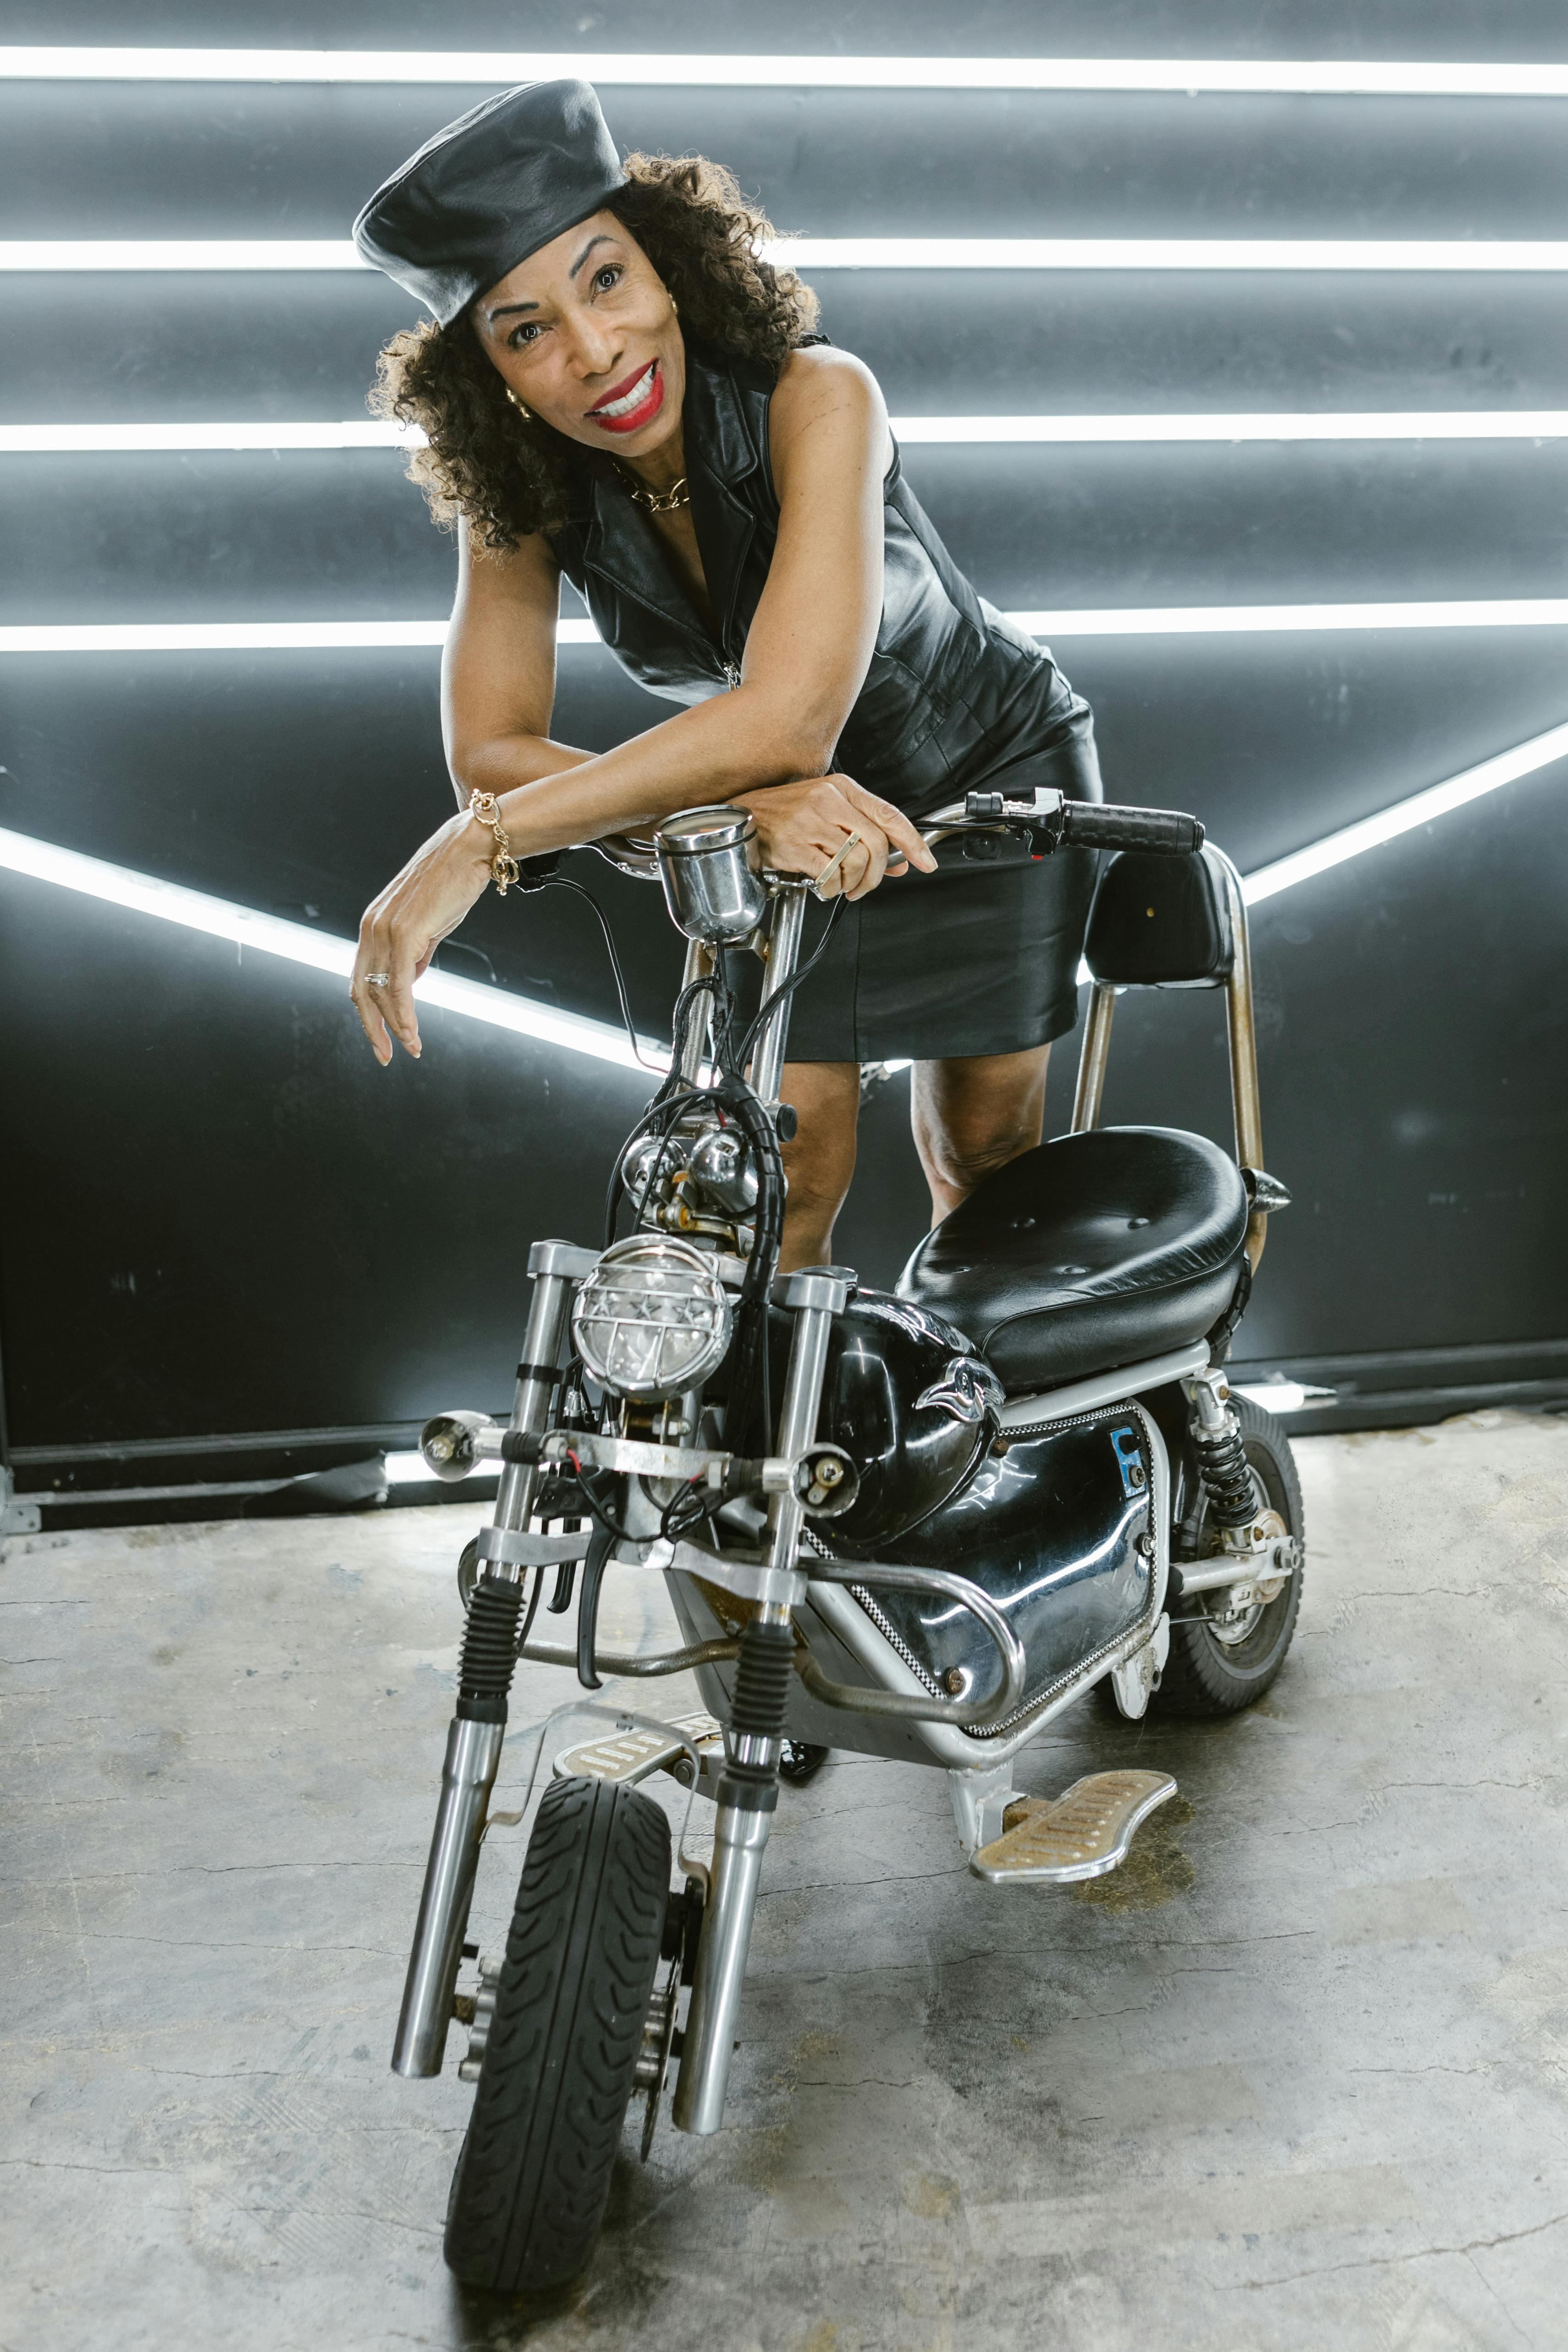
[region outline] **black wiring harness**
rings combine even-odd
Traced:
[[[768,1304],[781,1244],[786,1192],[779,1125],[743,1074],[763,1034],[824,957],[847,900],[841,895],[834,903],[815,951],[785,985],[768,997],[737,1042],[735,1034],[734,1003],[721,966],[684,986],[674,1011],[671,1067],[615,1158],[605,1202],[605,1246],[612,1244],[626,1186],[622,1170],[636,1143],[646,1137],[659,1141],[632,1207],[639,1216],[663,1173],[682,1120],[695,1111],[716,1111],[741,1129],[759,1183],[750,1249],[737,1302],[724,1427],[726,1447],[738,1454],[754,1425],[767,1446],[772,1423],[768,1339]],[[527,892],[553,885],[570,890],[591,907],[605,940],[622,1020],[634,1057],[649,1068],[641,1050],[610,922],[595,897],[580,884],[557,872],[555,855],[522,862],[518,886]],[[682,1076],[697,1003],[705,994],[710,999],[714,1081],[705,1087]],[[702,1497],[683,1489],[664,1507],[661,1532],[674,1534],[705,1514]],[[615,1539],[630,1539],[580,1468],[577,1486],[601,1532]]]

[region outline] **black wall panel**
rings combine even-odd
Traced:
[[[901,236],[1553,236],[1560,222],[1568,173],[1555,101],[1240,96],[918,90],[881,92],[614,88],[602,94],[606,114],[622,151],[706,153],[726,163],[787,234]],[[425,139],[474,101],[468,88],[333,85],[44,84],[0,86],[0,202],[17,236],[97,236],[112,204],[116,236],[341,237],[365,196]]]
[[[6,1056],[5,1160],[12,1214],[5,1260],[7,1402],[13,1446],[99,1446],[225,1431],[290,1430],[419,1421],[443,1402],[506,1403],[528,1317],[528,1248],[539,1236],[598,1241],[607,1173],[651,1087],[643,1076],[423,1008],[422,1057],[379,1069],[361,1046],[339,980],[32,880],[0,874],[0,1001],[26,1012],[12,1028]],[[890,1235],[920,1229],[900,1099],[887,1087],[868,1108],[870,1139],[903,1176],[860,1203],[842,1238],[889,1280],[897,1270]]]
[[[340,982],[36,882],[0,886],[9,1051],[0,1118],[12,1206],[0,1289],[13,1442],[28,1448],[405,1421],[451,1395],[499,1398],[521,1324],[521,1262],[538,1233],[592,1238],[602,1172],[646,1086],[634,1075],[433,1014],[423,1063],[380,1073],[359,1045]],[[1561,765],[1264,905],[1256,919],[1267,1156],[1298,1199],[1275,1223],[1242,1353],[1263,1361],[1448,1360],[1468,1349],[1536,1366],[1564,1332],[1562,908],[1568,875],[1568,771]],[[609,89],[622,143],[715,152],[789,229],[820,234],[1552,237],[1562,233],[1566,108],[1539,102]],[[0,657],[0,824],[345,936],[364,901],[450,804],[435,711],[436,654],[416,651]],[[822,272],[823,323],[877,370],[895,414],[1568,406],[1568,317],[1559,277],[1018,271]],[[955,553],[995,602],[1028,607],[1552,596],[1560,593],[1568,471],[1562,443],[910,447],[908,471]],[[1092,701],[1112,795],[1195,808],[1248,870],[1563,719],[1561,628],[1069,639],[1059,656]],[[438,617],[449,603],[454,556],[391,452],[0,458],[0,623]],[[773,49],[976,53],[1555,58],[1568,53],[1560,7],[1448,0],[1387,7],[1101,2],[799,5],[783,25],[732,0],[702,8],[478,1],[435,21],[415,0],[123,8],[57,0],[5,11],[5,39]],[[0,83],[0,236],[338,236],[373,181],[478,92],[465,88]],[[411,315],[404,297],[368,273],[99,273],[7,279],[0,420],[306,419],[360,415],[378,345]],[[485,903],[441,957],[446,969],[612,1019],[615,1002],[597,931],[564,893]],[[1180,995],[1120,1004],[1108,1115],[1228,1129],[1218,1003]],[[888,1280],[925,1213],[898,1077],[872,1085],[841,1255]],[[662,1024],[680,959],[657,896],[583,855],[571,863],[614,916],[639,1022]],[[562,649],[556,732],[599,749],[663,716],[598,647]],[[1075,1045],[1054,1057],[1049,1121],[1065,1124]]]
[[[1005,608],[1555,595],[1568,507],[1568,440],[1550,443],[1288,445],[918,446],[908,451],[905,470],[938,531],[981,593]],[[389,450],[79,456],[66,478],[57,457],[11,456],[0,475],[0,536],[12,551],[0,605],[5,622],[225,619],[442,617],[450,606],[455,564],[450,539],[430,527],[423,500]]]
[[[1552,407],[1568,380],[1568,310],[1554,275],[1115,272],[1111,273],[915,270],[822,271],[814,277],[825,330],[874,369],[894,415],[1207,411],[1237,409]],[[361,416],[378,348],[411,317],[407,298],[372,272],[135,273],[84,271],[65,282],[28,274],[9,282],[0,421],[340,418]]]
[[[641,50],[875,54],[889,50],[921,56],[1257,57],[1559,58],[1568,56],[1568,30],[1556,0],[1386,0],[1374,11],[1358,0],[976,0],[960,11],[937,0],[794,0],[787,20],[746,0],[666,0],[653,21],[643,0],[465,0],[462,7],[434,10],[424,0],[150,0],[136,12],[134,37],[146,43],[440,47]],[[120,42],[130,38],[123,0],[10,0],[5,20],[14,41]]]

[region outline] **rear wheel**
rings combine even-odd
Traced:
[[[543,1797],[528,1849],[485,2044],[474,2109],[454,2179],[444,2246],[448,2267],[470,2284],[503,2292],[534,2292],[563,2284],[586,2267],[601,2227],[653,1988],[669,1896],[671,1836],[664,1811],[633,1787],[586,1778],[555,1781]]]
[[[1190,1621],[1171,1625],[1169,1654],[1150,1711],[1211,1718],[1239,1711],[1262,1696],[1280,1672],[1294,1633],[1301,1591],[1302,1567],[1299,1564],[1274,1601],[1227,1615],[1228,1592],[1224,1588],[1178,1604],[1179,1615]],[[1249,1401],[1231,1392],[1261,1515],[1273,1515],[1279,1531],[1295,1537],[1299,1553],[1305,1535],[1300,1485],[1288,1437],[1277,1420]],[[1218,1547],[1202,1491],[1197,1508],[1179,1530],[1178,1559],[1206,1558]]]

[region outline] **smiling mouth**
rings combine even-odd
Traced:
[[[623,389],[618,387],[613,397],[608,398],[587,412],[586,420],[612,432],[623,433],[638,430],[656,414],[664,399],[664,375],[658,361],[654,359]]]

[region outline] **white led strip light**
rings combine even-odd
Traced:
[[[765,258],[795,270],[916,269],[1103,271],[1561,272],[1568,269],[1568,241],[1488,239],[916,238],[803,236],[772,241],[758,248]],[[96,238],[0,241],[0,271],[39,273],[158,271],[357,271],[368,268],[350,239],[167,239]]]
[[[1257,412],[1228,414],[1145,414],[894,416],[888,421],[904,446],[1060,444],[1543,440],[1568,437],[1568,410],[1469,410],[1399,412]],[[426,443],[420,429],[390,422],[348,419],[339,421],[30,424],[0,425],[0,455],[302,451],[418,448]]]
[[[350,975],[356,950],[352,942],[22,835],[0,828],[0,868],[75,890],[93,898],[346,979]],[[1243,894],[1249,907],[1264,901],[1568,756],[1568,727],[1566,722],[1243,877]],[[639,1068],[623,1032],[600,1021],[562,1012],[505,991],[430,971],[415,989],[420,1002],[628,1069]],[[668,1049],[643,1040],[646,1059],[666,1068]]]
[[[13,46],[0,48],[0,78],[299,83],[505,84],[579,76],[601,85],[860,89],[1126,91],[1130,92],[1551,98],[1568,95],[1568,68],[1562,64],[1276,59],[932,58],[632,53]]]
[[[0,868],[51,883],[109,903],[329,973],[346,982],[351,975],[356,950],[353,942],[8,830],[0,829]],[[418,1002],[631,1070],[641,1069],[623,1029],[485,985],[431,971],[414,987]],[[662,1071],[669,1066],[668,1046],[641,1040],[647,1061]]]
[[[1568,625],[1568,597],[1437,602],[1242,606],[1076,609],[1011,612],[1005,616],[1016,625],[1047,641],[1124,635],[1258,634]],[[440,648],[450,626],[446,619],[0,625],[0,656]],[[557,623],[558,646],[594,646],[601,642],[591,620],[570,617]]]
[[[1243,877],[1243,894],[1248,906],[1256,905],[1514,782],[1536,772],[1568,755],[1568,724],[1562,724],[1392,806]]]

